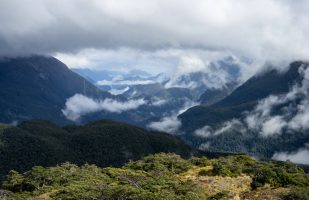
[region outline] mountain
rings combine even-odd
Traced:
[[[109,71],[103,71],[84,69],[80,69],[76,71],[86,78],[95,80],[96,86],[102,90],[123,97],[128,100],[138,100],[142,99],[147,102],[136,109],[124,112],[119,115],[114,113],[98,112],[87,116],[83,116],[81,121],[86,122],[97,119],[104,118],[114,119],[124,121],[146,128],[156,128],[161,131],[163,126],[169,126],[170,123],[177,127],[178,122],[174,120],[176,115],[182,112],[189,107],[200,103],[207,104],[212,104],[229,95],[238,83],[238,79],[240,75],[240,62],[231,57],[213,62],[206,66],[201,70],[189,72],[176,73],[171,76],[163,73],[153,76],[142,71],[136,70],[132,70],[128,73]],[[173,128],[168,130],[175,130]],[[154,124],[157,126],[152,126]]]
[[[78,166],[70,163],[65,163],[55,166],[46,168],[46,167],[37,166],[24,173],[20,173],[16,171],[11,171],[7,176],[6,180],[1,183],[0,194],[0,199],[69,199],[73,200],[86,199],[98,200],[101,199],[108,199],[112,200],[121,199],[141,200],[142,199],[163,200],[167,199],[172,200],[199,200],[238,199],[259,200],[266,199],[299,200],[307,200],[309,197],[309,177],[302,169],[291,163],[265,162],[258,161],[244,155],[237,155],[212,159],[205,157],[193,157],[186,160],[175,154],[167,153],[161,153],[147,156],[142,160],[131,162],[120,168],[113,167],[101,168],[94,165],[86,164],[82,166]]]
[[[88,77],[86,78],[89,79],[93,81],[93,83],[96,83],[97,81],[104,80],[111,80],[113,77],[118,76],[123,74],[117,71],[105,70],[99,70],[79,68],[74,68],[71,70],[78,74],[84,77]]]
[[[74,68],[72,70],[85,78],[102,90],[105,91],[109,92],[115,95],[117,95],[121,94],[126,91],[129,86],[133,85],[144,84],[155,83],[156,76],[153,76],[144,71],[140,70],[132,70],[126,73],[120,71],[102,70],[90,69]]]
[[[278,72],[277,70],[273,69],[257,75],[253,77],[247,81],[239,87],[230,95],[221,101],[216,104],[219,106],[228,106],[239,105],[244,103],[253,102],[264,98],[272,94],[273,95],[283,93],[287,93],[292,86],[296,83],[300,83],[302,79],[299,73],[299,69],[302,65],[307,63],[299,62],[294,62],[290,64],[290,65],[287,71],[283,72]]]
[[[124,95],[113,95],[108,92],[99,89],[89,81],[89,77],[84,78],[70,70],[70,69],[58,60],[52,57],[40,56],[36,55],[27,57],[5,58],[0,59],[0,107],[1,111],[0,116],[0,123],[4,123],[8,124],[31,119],[45,119],[63,125],[75,122],[81,124],[100,119],[112,119],[120,121],[125,121],[145,128],[151,122],[160,120],[163,116],[175,112],[182,108],[185,103],[193,98],[193,94],[189,91],[185,89],[167,89],[161,86],[149,84],[145,85],[145,91],[151,91],[155,87],[159,89],[158,95],[152,95],[144,92],[140,95],[131,96],[129,92]],[[141,71],[132,71],[124,75],[117,73],[119,72],[105,71],[99,73],[85,69],[79,70],[95,79],[94,75],[107,76],[114,83],[118,82],[124,77],[126,84],[136,83],[142,81],[149,81],[143,77],[150,76],[146,73]],[[142,89],[143,85],[134,85],[129,91]]]
[[[95,98],[112,98],[112,95],[106,92],[101,91],[84,78],[68,69],[67,66],[58,60],[52,57],[40,56],[28,56],[30,57],[2,58],[0,61],[0,111],[0,122],[5,123],[10,123],[14,121],[18,121],[36,118],[51,120],[58,123],[63,123],[67,121],[61,111],[64,107],[66,99],[78,93]]]
[[[66,162],[70,162],[81,165],[86,163],[93,164],[100,166],[119,166],[131,160],[141,159],[145,155],[161,152],[173,152],[186,157],[200,153],[185,144],[176,137],[163,133],[147,131],[137,127],[124,123],[104,120],[92,122],[83,126],[69,125],[71,126],[60,127],[48,121],[36,120],[22,122],[16,126],[0,126],[0,173],[2,175],[12,169],[21,171],[28,170],[37,165],[46,166],[51,166]]]
[[[240,76],[240,68],[242,64],[247,64],[245,61],[237,59],[231,56],[211,62],[199,70],[193,71],[183,71],[177,72],[171,76],[169,80],[164,85],[169,88],[171,87],[175,87],[188,88],[195,91],[200,96],[206,91],[214,88],[218,89],[222,89],[230,87],[230,85],[237,84],[238,80]]]
[[[306,108],[308,98],[307,93],[308,90],[307,85],[308,76],[307,75],[308,63],[300,62],[292,62],[286,71],[280,72],[273,70],[266,71],[251,78],[233,91],[230,95],[218,102],[208,106],[202,105],[191,108],[179,116],[182,123],[182,130],[185,134],[181,137],[193,146],[215,151],[232,152],[245,152],[261,158],[271,158],[283,152],[287,154],[292,153],[296,154],[300,151],[307,148],[305,143],[309,143],[309,135],[305,126],[306,122],[301,120],[305,120]]]
[[[293,85],[301,80],[298,70],[302,63],[300,62],[295,62],[290,65],[289,70],[284,73],[280,73],[274,69],[252,77],[233,91],[230,95],[218,102],[210,106],[200,105],[192,108],[179,117],[183,119],[194,117],[192,121],[183,120],[184,125],[183,125],[186,129],[191,131],[198,127],[202,127],[206,122],[210,125],[214,125],[232,118],[237,118],[241,116],[242,112],[248,110],[252,109],[256,105],[258,101],[272,94],[274,95],[288,92]],[[194,123],[193,127],[187,126],[186,122],[190,123]]]
[[[200,101],[202,105],[211,105],[216,103],[228,96],[229,96],[237,86],[238,85],[237,82],[231,82],[221,87],[223,88],[210,88],[205,91],[200,97],[199,101]]]
[[[132,70],[126,73],[118,71],[101,70],[91,69],[72,69],[89,80],[94,80],[98,87],[105,91],[113,92],[119,90],[117,94],[121,94],[127,91],[132,87],[140,85],[149,86],[151,90],[152,84],[160,84],[162,89],[175,88],[181,88],[189,90],[193,93],[197,94],[198,97],[208,89],[212,90],[213,88],[225,90],[228,88],[229,92],[222,92],[221,96],[226,96],[225,94],[229,93],[231,88],[233,89],[237,83],[237,81],[240,76],[240,65],[248,63],[243,60],[230,56],[210,63],[202,69],[187,72],[180,69],[180,70],[172,74],[160,73],[154,76],[143,71],[139,70]]]

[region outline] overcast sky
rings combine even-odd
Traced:
[[[206,67],[209,61],[229,55],[249,58],[259,65],[249,66],[246,73],[252,73],[265,62],[287,62],[297,59],[307,60],[309,56],[309,1],[304,0],[173,0],[33,0],[0,0],[0,54],[4,55],[37,54],[47,54],[56,56],[71,67],[109,68],[113,67],[120,70],[135,68],[144,69],[150,72],[171,71],[180,66],[190,65],[186,61],[193,60],[193,64],[200,63]]]

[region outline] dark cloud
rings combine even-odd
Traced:
[[[228,0],[213,1],[209,0],[172,0],[168,1],[162,0],[147,1],[137,0],[122,0],[118,1],[110,0],[70,0],[62,1],[46,0],[42,1],[36,0],[2,0],[0,4],[0,41],[1,45],[0,50],[1,54],[24,53],[35,53],[76,52],[85,48],[114,48],[125,47],[146,50],[170,48],[182,49],[193,48],[212,50],[227,50],[259,59],[264,57],[276,59],[291,58],[302,58],[308,55],[309,45],[308,36],[309,30],[308,19],[309,15],[306,9],[309,5],[309,1],[291,1],[265,0],[253,1],[237,0],[232,2]]]

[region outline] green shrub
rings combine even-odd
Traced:
[[[285,200],[309,200],[309,189],[307,188],[300,187],[296,187],[294,188],[287,194],[283,195],[282,199]]]
[[[210,172],[207,170],[203,169],[199,171],[198,175],[201,176],[206,176],[210,175]]]
[[[194,165],[202,167],[211,165],[211,162],[208,158],[204,157],[194,157],[190,159],[190,162]]]
[[[179,155],[174,154],[170,153],[160,153],[158,154],[150,155],[145,157],[143,160],[134,162],[130,162],[130,163],[126,165],[126,167],[137,170],[143,170],[148,172],[151,171],[166,171],[178,174],[186,171],[192,167],[192,164],[187,160],[182,159]]]
[[[225,200],[229,199],[229,192],[227,191],[224,191],[220,192],[206,199],[209,200]]]

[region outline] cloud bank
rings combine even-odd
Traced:
[[[309,149],[307,148],[302,148],[295,152],[290,152],[292,153],[285,152],[275,153],[272,158],[272,159],[282,161],[286,161],[288,160],[295,163],[309,165]]]
[[[107,98],[103,100],[96,100],[85,96],[81,94],[75,94],[75,95],[67,99],[66,104],[65,102],[65,107],[62,111],[62,112],[66,118],[73,121],[77,121],[81,116],[92,113],[101,111],[105,111],[115,113],[121,113],[129,110],[136,109],[140,106],[146,104],[146,101],[143,99],[131,100],[124,102],[122,102],[115,100]]]
[[[42,1],[34,0],[12,0],[0,2],[0,54],[48,53],[46,54],[62,53],[68,55],[73,55],[86,49],[99,49],[117,51],[122,48],[132,49],[136,54],[152,51],[171,49],[191,52],[195,50],[221,52],[243,56],[257,60],[267,60],[276,61],[300,59],[307,59],[309,51],[309,22],[309,2],[305,0],[294,1],[290,0],[257,0],[253,1],[241,0],[232,1],[228,0],[194,0],[190,1],[182,0],[155,0],[151,1],[135,0],[121,0],[117,1],[111,0],[70,0],[62,1],[46,0]],[[77,64],[89,64],[87,60],[77,56]],[[144,63],[151,63],[151,59],[146,59]],[[76,62],[71,58],[71,63]]]

